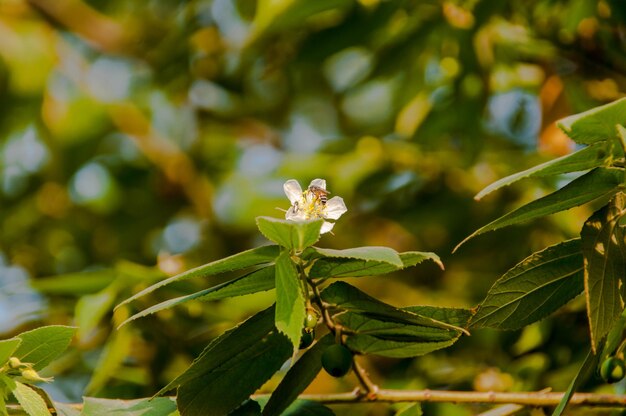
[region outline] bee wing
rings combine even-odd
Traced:
[[[283,184],[284,191],[287,197],[292,205],[301,200],[302,196],[302,189],[298,182],[294,179],[290,179]]]
[[[316,187],[326,190],[326,180],[317,178],[311,181],[309,188],[314,187]]]

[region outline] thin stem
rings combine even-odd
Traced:
[[[325,323],[329,329],[337,338],[338,343],[342,342],[342,327],[336,324],[329,311],[327,305],[322,301],[321,294],[318,287],[312,279],[308,279],[307,281],[312,288],[314,295],[314,301],[319,307],[323,315]],[[356,376],[366,393],[365,397],[369,397],[372,401],[376,398],[379,388],[369,377],[369,376],[365,370],[356,360],[353,355],[353,369]]]

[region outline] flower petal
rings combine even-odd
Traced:
[[[348,210],[342,198],[338,196],[335,196],[327,201],[324,211],[324,217],[327,219],[332,219],[336,220],[343,214]]]
[[[302,196],[302,189],[298,182],[294,179],[290,179],[284,183],[283,187],[286,195],[292,205],[301,200]]]
[[[328,232],[331,231],[334,226],[334,223],[327,222],[325,221],[322,225],[320,230],[320,234],[323,234]]]
[[[309,187],[318,187],[322,189],[326,190],[326,180],[317,178],[311,181]]]
[[[305,213],[301,210],[297,210],[294,206],[292,206],[286,211],[285,218],[285,219],[295,221],[307,220],[306,219]]]

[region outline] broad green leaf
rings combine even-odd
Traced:
[[[52,416],[45,401],[39,394],[27,385],[12,379],[8,379],[4,381],[9,383],[9,389],[24,411],[30,416]]]
[[[244,269],[250,267],[273,262],[279,253],[279,247],[274,245],[259,247],[242,252],[233,255],[198,267],[164,280],[143,290],[122,302],[115,308],[118,308],[152,292],[159,288],[181,280],[195,278],[206,277],[226,272]]]
[[[128,400],[102,399],[100,398],[84,397],[84,406],[81,415],[88,416],[148,416],[170,416],[176,412],[176,404],[174,400],[170,398],[160,398]]]
[[[240,406],[234,410],[229,413],[228,412],[228,416],[261,416],[261,408],[260,403],[254,400],[248,399]]]
[[[330,277],[338,278],[343,277],[356,277],[380,275],[396,271],[407,267],[414,266],[425,260],[432,260],[443,269],[443,265],[438,257],[435,253],[411,251],[398,254],[402,262],[401,268],[386,262],[376,261],[368,261],[357,259],[351,259],[327,257],[316,259],[309,272],[309,276],[313,278]]]
[[[595,200],[609,198],[617,192],[624,176],[624,170],[615,168],[596,168],[571,182],[567,185],[551,194],[529,203],[511,212],[484,226],[470,235],[455,247],[454,252],[468,240],[480,234],[548,215],[572,208]]]
[[[624,302],[626,298],[626,282],[624,281],[626,272],[626,248],[624,241],[626,234],[623,227],[618,224],[620,218],[626,214],[626,195],[619,193],[610,203],[593,214],[584,224],[581,233],[584,262],[584,283],[592,345],[594,353],[599,342],[609,331],[624,309]]]
[[[274,320],[275,308],[273,306],[256,314],[237,326],[227,331],[212,341],[193,362],[188,369],[172,381],[156,394],[159,395],[190,381],[217,370],[223,364],[227,364],[229,361],[236,360],[250,348],[258,343],[270,333],[274,328]]]
[[[119,328],[134,320],[175,306],[193,300],[210,301],[260,292],[269,290],[274,288],[275,284],[275,267],[271,265],[252,272],[245,275],[201,291],[188,295],[182,296],[164,301],[147,308],[125,320],[118,328]]]
[[[467,309],[457,308],[438,307],[432,306],[418,305],[420,306],[412,306],[401,308],[404,310],[424,316],[459,327],[464,328],[466,327],[472,315],[472,311]]]
[[[479,307],[471,322],[470,327],[487,327],[512,330],[521,328],[547,316],[576,296],[584,290],[583,265],[583,258],[580,239],[574,239],[551,246],[531,255],[505,273],[500,279],[496,281]]]
[[[402,268],[404,265],[398,253],[394,250],[388,247],[369,246],[367,247],[361,247],[345,249],[344,250],[328,249],[313,247],[316,252],[326,258],[335,258],[352,259],[390,264],[398,268]]]
[[[328,334],[319,340],[303,354],[289,370],[273,392],[268,402],[265,406],[262,413],[264,416],[277,415],[281,415],[289,406],[306,388],[315,378],[322,368],[321,359],[322,354],[326,347],[334,343],[334,335]]]
[[[119,292],[117,284],[111,284],[100,292],[83,296],[78,301],[75,308],[75,318],[78,329],[77,334],[79,340],[85,339],[98,325],[105,315],[111,311]]]
[[[384,320],[384,318],[376,318],[371,315],[366,313],[344,312],[335,317],[336,322],[360,335],[368,335],[375,336],[380,338],[414,342],[424,342],[445,341],[456,338],[460,335],[460,331],[453,331],[445,329],[391,320]]]
[[[285,248],[301,251],[317,242],[320,237],[320,230],[323,223],[321,219],[309,221],[291,221],[268,217],[257,217],[256,220],[259,231],[267,238]]]
[[[295,266],[290,257],[289,252],[285,250],[281,254],[277,259],[275,264],[276,294],[276,306],[275,325],[278,330],[287,336],[294,346],[294,352],[298,349],[299,344],[306,314],[305,300],[302,286],[303,282]]]
[[[14,353],[22,341],[18,338],[10,338],[12,339],[0,340],[0,367],[2,367]]]
[[[322,299],[330,304],[337,309],[365,313],[370,317],[388,321],[394,320],[398,322],[410,324],[421,325],[434,328],[443,328],[452,331],[458,331],[467,332],[463,329],[404,309],[399,309],[373,298],[351,285],[342,281],[339,281],[332,284],[323,290],[321,294]]]
[[[76,331],[75,327],[55,325],[53,326],[46,326],[22,333],[17,336],[21,341],[20,345],[14,353],[22,362],[31,363],[36,371],[43,368],[67,349]]]
[[[575,392],[594,372],[598,364],[600,355],[599,354],[595,354],[590,350],[577,374],[568,387],[558,405],[552,414],[552,416],[561,416],[563,413],[570,399]]]
[[[182,416],[204,416],[223,415],[236,408],[247,398],[265,383],[283,364],[291,356],[292,349],[288,340],[281,333],[273,332],[264,339],[259,339],[240,353],[223,362],[215,369],[183,384],[178,389],[177,400],[178,408]]]
[[[367,335],[362,335],[358,334],[347,337],[346,345],[353,350],[365,354],[373,354],[387,357],[398,358],[406,358],[420,356],[452,345],[456,341],[458,337],[443,341],[422,342],[402,341],[393,340]]]
[[[281,416],[334,416],[335,414],[332,410],[325,406],[321,403],[307,400],[298,399],[291,404],[285,411]]]
[[[473,199],[479,200],[496,190],[522,179],[532,177],[541,177],[581,171],[587,170],[602,166],[607,166],[611,165],[612,155],[608,149],[609,143],[604,142],[591,145],[575,152],[546,162],[535,166],[521,172],[516,173],[501,179],[489,185],[479,192]]]
[[[582,144],[589,144],[600,141],[605,141],[617,137],[616,125],[624,124],[626,120],[626,99],[623,98],[611,103],[574,115],[562,119],[557,124],[566,134],[576,142]]]

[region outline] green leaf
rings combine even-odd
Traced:
[[[223,364],[225,364],[232,360],[236,360],[238,356],[244,354],[246,350],[258,343],[270,333],[274,328],[274,320],[275,308],[273,306],[256,314],[237,326],[227,331],[212,341],[194,361],[187,370],[177,377],[157,393],[158,396],[170,390],[216,370]]]
[[[130,322],[137,319],[175,306],[193,300],[210,301],[260,292],[269,290],[275,288],[275,267],[271,265],[249,273],[245,275],[201,291],[188,295],[182,296],[164,301],[143,310],[132,316],[119,325],[118,329]]]
[[[92,293],[102,290],[113,282],[119,273],[114,269],[99,270],[73,273],[37,279],[33,279],[30,283],[34,289],[45,294],[58,295],[67,295],[74,296]]]
[[[397,268],[401,268],[404,266],[401,259],[396,251],[388,247],[369,246],[367,247],[360,247],[341,250],[312,247],[314,251],[326,258],[334,258],[353,259],[391,264]]]
[[[46,326],[22,333],[17,336],[22,342],[13,354],[23,362],[33,364],[34,370],[39,370],[43,368],[67,349],[76,331],[75,327],[55,325],[53,326]]]
[[[277,415],[281,415],[289,406],[306,388],[315,378],[322,368],[321,359],[322,354],[326,347],[334,343],[334,335],[328,334],[319,340],[304,353],[288,371],[272,394],[262,413],[264,416]]]
[[[594,372],[598,364],[600,355],[598,354],[594,354],[590,349],[585,359],[575,378],[574,378],[565,392],[560,402],[552,414],[552,416],[561,416],[563,413],[570,399],[575,392]]]
[[[323,290],[321,294],[322,299],[330,304],[336,309],[365,313],[370,317],[388,321],[393,320],[397,322],[410,324],[421,325],[434,328],[441,328],[452,331],[456,331],[467,332],[463,329],[404,309],[399,309],[373,298],[351,285],[342,281],[339,281],[332,284]]]
[[[244,350],[205,374],[181,385],[178,389],[177,402],[179,410],[182,416],[204,416],[223,415],[236,408],[247,398],[266,382],[283,364],[290,357],[292,349],[290,344],[284,336],[276,332],[272,333],[264,339],[259,339]]]
[[[240,406],[234,410],[229,413],[228,412],[228,416],[261,416],[261,407],[259,403],[254,400],[248,399]]]
[[[626,234],[623,227],[619,226],[618,221],[626,212],[626,195],[619,193],[610,203],[593,214],[585,223],[581,231],[582,245],[584,260],[584,283],[592,345],[594,353],[599,342],[609,331],[624,309],[624,301],[626,297],[626,285],[624,280],[626,271],[626,248],[624,241]]]
[[[617,137],[616,125],[622,125],[626,119],[626,99],[623,98],[611,103],[591,109],[582,113],[570,116],[560,120],[557,124],[566,134],[576,142],[580,144],[589,144],[600,141],[605,141]]]
[[[52,416],[45,401],[38,393],[28,386],[14,379],[6,379],[3,381],[8,382],[10,390],[24,411],[30,416]]]
[[[119,292],[117,284],[111,284],[100,292],[93,294],[82,296],[77,303],[75,309],[75,318],[78,328],[77,333],[78,339],[83,340],[95,329],[103,318],[111,311]]]
[[[439,349],[445,348],[451,345],[456,341],[458,337],[443,341],[420,342],[406,341],[398,341],[367,335],[355,335],[347,337],[346,345],[351,349],[360,353],[367,354],[373,354],[387,357],[398,358],[406,358],[424,355]]]
[[[402,263],[401,268],[387,262],[375,261],[368,261],[357,259],[353,259],[326,257],[316,259],[309,272],[309,276],[313,278],[330,277],[336,278],[345,277],[356,277],[380,275],[396,271],[407,267],[414,266],[425,260],[431,260],[437,263],[443,270],[443,265],[437,255],[429,252],[422,252],[412,251],[398,254]]]
[[[615,168],[596,168],[571,182],[567,185],[553,193],[525,205],[511,212],[484,226],[466,238],[455,247],[454,251],[471,238],[484,233],[565,210],[599,199],[609,198],[617,192],[624,176],[624,170]]]
[[[332,410],[325,406],[321,403],[307,400],[298,399],[289,406],[281,416],[334,416],[335,414]]]
[[[152,292],[157,289],[175,282],[186,279],[206,277],[226,272],[244,269],[250,267],[273,262],[279,253],[279,247],[274,245],[259,247],[242,252],[233,255],[198,267],[164,280],[143,290],[122,302],[115,308],[118,308]]]
[[[305,301],[302,284],[302,280],[295,266],[290,257],[289,252],[285,250],[281,254],[277,259],[275,265],[276,271],[275,275],[276,281],[276,307],[275,324],[277,329],[288,337],[294,346],[294,352],[298,349],[299,344],[306,314],[306,310]]]
[[[120,400],[85,397],[83,410],[81,415],[88,416],[148,416],[168,416],[176,413],[176,404],[174,400],[170,398],[160,398],[128,400]]]
[[[22,341],[18,338],[10,338],[12,339],[0,340],[0,367],[3,366],[14,353],[19,346]]]
[[[322,219],[307,221],[291,221],[268,217],[257,217],[256,220],[259,231],[268,239],[286,248],[301,251],[317,242],[320,237],[320,230],[323,223]]]
[[[464,328],[467,326],[468,322],[472,316],[472,311],[467,309],[457,308],[438,307],[432,306],[418,305],[420,306],[412,306],[401,308],[404,310],[424,316],[459,327]]]
[[[397,412],[396,412],[394,416],[422,416],[423,414],[422,410],[421,405],[420,403],[413,403],[401,409]]]
[[[530,177],[542,177],[592,169],[601,166],[610,166],[612,159],[612,155],[608,148],[610,146],[605,142],[591,145],[573,153],[546,162],[517,173],[510,175],[495,182],[486,187],[477,194],[474,199],[479,200],[494,191],[522,179]]]
[[[580,239],[574,239],[551,246],[531,255],[505,273],[501,278],[494,283],[472,320],[470,327],[487,327],[512,330],[521,328],[547,316],[583,291],[584,287],[583,268],[583,258]]]

